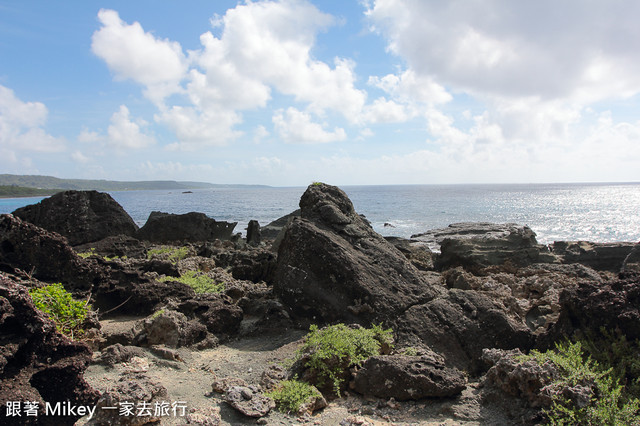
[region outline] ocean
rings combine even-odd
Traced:
[[[357,212],[366,216],[376,231],[383,235],[406,237],[432,229],[445,227],[455,222],[491,222],[500,223],[513,222],[529,226],[536,232],[538,241],[544,243],[562,240],[586,240],[595,242],[640,241],[640,183],[621,184],[501,184],[433,185],[341,186],[351,199]],[[180,191],[155,190],[111,192],[114,197],[141,227],[153,210],[179,214],[193,211],[202,212],[217,220],[238,221],[236,232],[244,233],[248,221],[254,219],[264,225],[296,209],[305,187],[273,188],[272,187],[194,189],[191,194]],[[9,213],[19,207],[37,202],[43,197],[0,199],[0,213]]]

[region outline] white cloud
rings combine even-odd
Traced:
[[[141,131],[141,127],[144,127],[148,124],[143,120],[138,120],[137,122],[131,121],[129,110],[125,105],[121,105],[118,111],[113,114],[111,118],[111,124],[107,130],[107,142],[108,146],[115,148],[119,150],[126,149],[137,149],[149,147],[155,143],[154,137],[145,134]]]
[[[275,129],[284,142],[289,143],[303,144],[326,143],[346,140],[346,132],[341,128],[336,127],[333,131],[326,131],[321,124],[312,121],[310,114],[291,107],[285,111],[281,110],[275,112],[273,117],[273,121]]]
[[[366,106],[363,112],[363,120],[368,123],[402,123],[413,117],[414,115],[406,106],[387,99],[383,97],[377,99],[371,104]]]
[[[640,9],[640,3],[633,1],[622,1],[615,4],[574,0],[559,2],[548,0],[532,2],[514,2],[510,0],[494,0],[488,3],[453,0],[445,3],[416,0],[375,0],[366,12],[374,28],[387,38],[389,50],[405,59],[411,69],[420,75],[433,78],[440,83],[473,93],[499,97],[524,97],[537,96],[543,99],[570,99],[574,101],[591,102],[612,97],[629,96],[640,91],[640,27],[636,22]]]
[[[71,159],[76,162],[79,163],[87,163],[91,161],[89,157],[85,156],[84,154],[79,151],[76,151],[71,154]]]
[[[102,9],[98,12],[98,19],[103,26],[93,34],[91,47],[94,54],[103,59],[119,79],[131,79],[145,86],[147,96],[155,102],[160,103],[167,96],[180,90],[179,83],[185,76],[187,69],[187,62],[179,43],[166,40],[157,39],[153,34],[146,32],[138,22],[128,24],[121,20],[117,12],[112,10]]]
[[[50,135],[42,128],[47,120],[48,111],[45,105],[39,102],[24,102],[15,96],[14,92],[10,89],[0,85],[0,143],[4,148],[19,151],[46,152],[59,152],[65,149],[65,140]]]
[[[260,143],[271,134],[270,133],[263,125],[258,125],[254,131],[254,133],[253,142],[257,144]]]

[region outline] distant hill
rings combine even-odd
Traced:
[[[219,185],[202,182],[156,181],[122,181],[100,180],[70,179],[62,179],[50,176],[0,174],[0,186],[7,187],[36,188],[42,190],[55,190],[54,192],[62,190],[87,190],[110,191],[141,190],[180,190],[225,187],[260,187],[264,185]],[[17,192],[25,192],[24,190],[15,188]],[[41,195],[39,194],[28,194],[31,195]],[[4,196],[13,196],[12,194]],[[15,196],[23,196],[16,194]]]
[[[61,191],[60,189],[42,189],[26,187],[14,186],[16,185],[4,186],[0,185],[0,198],[12,197],[10,198],[25,197],[48,196]]]

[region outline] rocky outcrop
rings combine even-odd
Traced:
[[[451,225],[447,228],[430,231],[422,234],[412,235],[410,239],[430,244],[439,243],[441,253],[438,259],[437,266],[440,270],[461,265],[467,269],[474,269],[508,263],[515,266],[525,266],[535,263],[553,263],[558,261],[549,251],[547,247],[537,243],[534,232],[528,227],[511,223],[505,224],[483,223],[457,223]]]
[[[434,269],[434,254],[425,242],[414,241],[398,237],[388,237],[390,236],[384,238],[395,247],[418,269],[424,271],[430,271]]]
[[[261,241],[261,229],[258,221],[254,220],[250,220],[247,227],[247,233],[246,240],[247,244],[252,245],[259,245]]]
[[[437,290],[426,282],[421,273],[394,247],[372,229],[355,211],[351,202],[344,192],[336,187],[323,184],[312,184],[300,199],[301,218],[294,218],[286,229],[279,249],[273,290],[295,314],[325,322],[342,321],[365,323],[395,319],[410,306],[430,300],[438,294]]]
[[[205,325],[197,321],[190,321],[184,314],[168,309],[162,309],[152,315],[136,323],[134,327],[134,343],[141,346],[164,345],[174,348],[185,346],[190,346],[211,338]]]
[[[640,339],[640,275],[632,275],[627,277],[610,282],[601,283],[585,282],[576,287],[564,290],[560,297],[561,312],[558,321],[550,327],[548,333],[539,339],[538,345],[544,349],[553,347],[553,343],[566,338],[581,337],[590,334],[598,334],[602,328],[610,331],[617,330],[629,341]]]
[[[194,298],[184,301],[177,306],[177,310],[185,314],[191,318],[195,318],[202,324],[212,333],[230,335],[235,334],[238,330],[243,317],[243,311],[238,305],[234,304],[231,298],[225,295],[211,294],[203,294]]]
[[[520,348],[527,349],[533,346],[534,336],[530,329],[522,322],[510,315],[502,304],[480,292],[452,289],[445,295],[426,303],[410,307],[398,321],[397,329],[401,341],[413,342],[418,340],[445,357],[447,364],[474,373],[480,373],[485,366],[479,361],[484,348],[500,348],[505,349]]]
[[[162,244],[180,242],[200,242],[216,240],[226,240],[230,239],[237,222],[231,222],[217,221],[208,217],[203,213],[192,212],[184,214],[174,214],[152,211],[144,226],[137,231],[136,238],[143,240]]]
[[[137,239],[126,235],[119,235],[115,236],[111,236],[101,240],[73,247],[77,253],[94,253],[101,256],[111,258],[139,258],[146,259],[147,255],[147,249],[144,243]]]
[[[40,280],[62,282],[67,287],[71,287],[82,290],[90,290],[92,283],[92,279],[95,275],[90,269],[89,265],[77,256],[68,244],[66,239],[57,233],[51,232],[11,215],[2,214],[0,218],[0,267],[6,271],[11,271],[17,268]]]
[[[557,241],[551,246],[553,254],[559,257],[561,262],[568,264],[578,263],[592,268],[596,270],[616,272],[620,271],[625,260],[633,249],[635,244],[627,242],[613,243],[594,243],[586,241]]]
[[[44,416],[45,402],[54,405],[60,403],[93,407],[98,399],[98,393],[85,382],[83,375],[91,359],[91,352],[85,344],[71,341],[57,332],[55,324],[40,311],[35,308],[26,288],[0,275],[0,334],[1,338],[0,353],[0,410],[3,416],[3,424],[73,425],[80,416]],[[7,401],[28,401],[38,403],[41,416],[31,418],[24,416],[17,418],[5,417]]]
[[[353,389],[359,393],[385,399],[392,398],[399,400],[417,400],[432,397],[450,397],[461,393],[465,387],[466,381],[464,375],[459,370],[445,367],[444,360],[435,354],[420,356],[392,355],[384,355],[371,357],[365,361],[355,375],[353,382]]]
[[[100,240],[110,236],[122,234],[132,236],[137,231],[138,227],[133,220],[119,204],[108,194],[95,191],[64,191],[47,198],[36,204],[17,209],[12,213],[17,217],[50,231],[56,232],[67,238],[72,246]]]
[[[271,222],[265,226],[261,228],[261,235],[263,239],[275,239],[278,235],[288,224],[292,219],[296,217],[300,217],[301,213],[300,208],[291,213],[277,219]]]

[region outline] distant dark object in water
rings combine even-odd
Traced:
[[[386,227],[396,228],[396,226],[388,222],[385,222],[383,226]]]
[[[184,191],[181,193],[186,194],[190,194],[194,192],[192,191]]]

